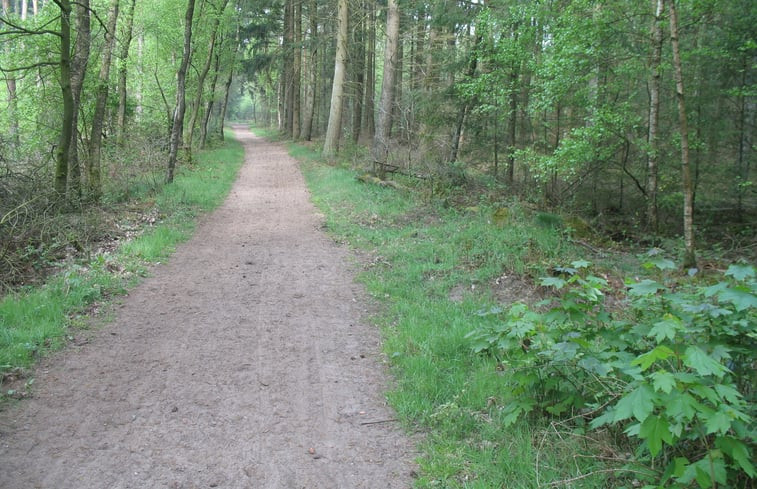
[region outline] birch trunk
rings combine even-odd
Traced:
[[[678,31],[678,24],[675,0],[669,0],[669,5],[671,40],[676,88],[676,95],[678,106],[681,146],[681,165],[682,189],[684,198],[683,213],[683,225],[685,249],[684,253],[683,268],[696,268],[696,260],[693,221],[693,187],[690,168],[688,124],[687,120],[681,58]]]

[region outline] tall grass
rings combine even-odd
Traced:
[[[500,410],[507,386],[507,372],[502,371],[496,358],[473,355],[467,334],[491,318],[478,312],[514,299],[499,292],[497,282],[515,277],[522,285],[554,265],[568,263],[580,255],[558,227],[543,225],[537,215],[514,204],[507,207],[484,202],[466,209],[447,208],[444,202],[430,200],[421,188],[401,190],[362,183],[351,170],[319,163],[316,155],[301,146],[294,152],[303,162],[303,169],[315,203],[326,216],[327,229],[336,237],[370,253],[359,279],[383,306],[374,319],[384,332],[384,348],[397,379],[396,388],[387,395],[406,427],[426,433],[419,462],[422,470],[415,484],[420,488],[535,488],[592,471],[593,460],[576,458],[577,453],[594,450],[576,438],[555,436],[556,430],[529,420],[505,429]],[[580,478],[580,487],[605,487],[601,477]]]
[[[179,170],[173,183],[159,188],[156,194],[145,193],[141,198],[153,201],[160,219],[135,238],[124,244],[113,254],[95,256],[89,260],[76,263],[60,264],[61,271],[50,278],[44,285],[22,289],[0,299],[0,374],[11,370],[29,367],[43,352],[64,344],[73,318],[93,304],[122,293],[138,279],[138,275],[143,274],[147,264],[165,259],[173,252],[177,244],[188,239],[194,228],[195,218],[199,213],[210,211],[221,203],[227,194],[243,161],[243,147],[233,139],[217,149],[199,152],[192,167],[184,167]]]

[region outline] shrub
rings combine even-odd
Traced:
[[[747,486],[756,474],[752,459],[757,437],[754,429],[757,337],[757,283],[754,266],[735,264],[713,282],[696,277],[674,278],[665,272],[676,267],[668,260],[653,257],[645,266],[659,270],[660,279],[629,280],[619,306],[608,311],[604,299],[609,287],[604,279],[588,272],[589,262],[575,261],[571,267],[556,268],[554,276],[543,278],[541,284],[556,291],[554,298],[531,307],[517,303],[505,311],[494,310],[482,313],[502,315],[501,322],[469,333],[475,352],[496,355],[508,375],[509,401],[502,410],[507,424],[527,413],[570,418],[593,429],[608,428],[620,432],[637,447],[631,464],[644,465],[649,487],[690,487]]]

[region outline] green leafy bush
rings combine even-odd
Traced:
[[[605,304],[605,294],[611,290],[604,279],[588,272],[589,262],[575,261],[571,267],[556,268],[554,276],[542,278],[541,285],[555,290],[555,297],[531,307],[516,303],[504,312],[497,309],[480,313],[501,315],[503,320],[469,334],[474,351],[498,356],[501,368],[507,372],[509,401],[503,409],[506,423],[512,423],[527,412],[572,419],[577,425],[621,431],[636,448],[631,464],[645,466],[649,487],[747,487],[757,474],[752,461],[757,438],[754,426],[757,336],[757,283],[754,266],[734,264],[712,284],[697,277],[677,278],[665,274],[676,266],[669,260],[654,258],[644,266],[658,269],[661,279],[627,280],[627,291],[610,310]]]

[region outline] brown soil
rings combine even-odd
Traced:
[[[195,236],[126,298],[115,318],[88,340],[46,360],[38,369],[32,397],[0,412],[0,488],[16,489],[35,488],[403,488],[411,486],[414,454],[410,440],[401,432],[382,396],[387,384],[377,332],[363,320],[367,300],[348,269],[349,255],[323,234],[295,161],[279,146],[254,137],[242,127],[235,130],[246,149],[246,163],[226,203],[201,223]]]

